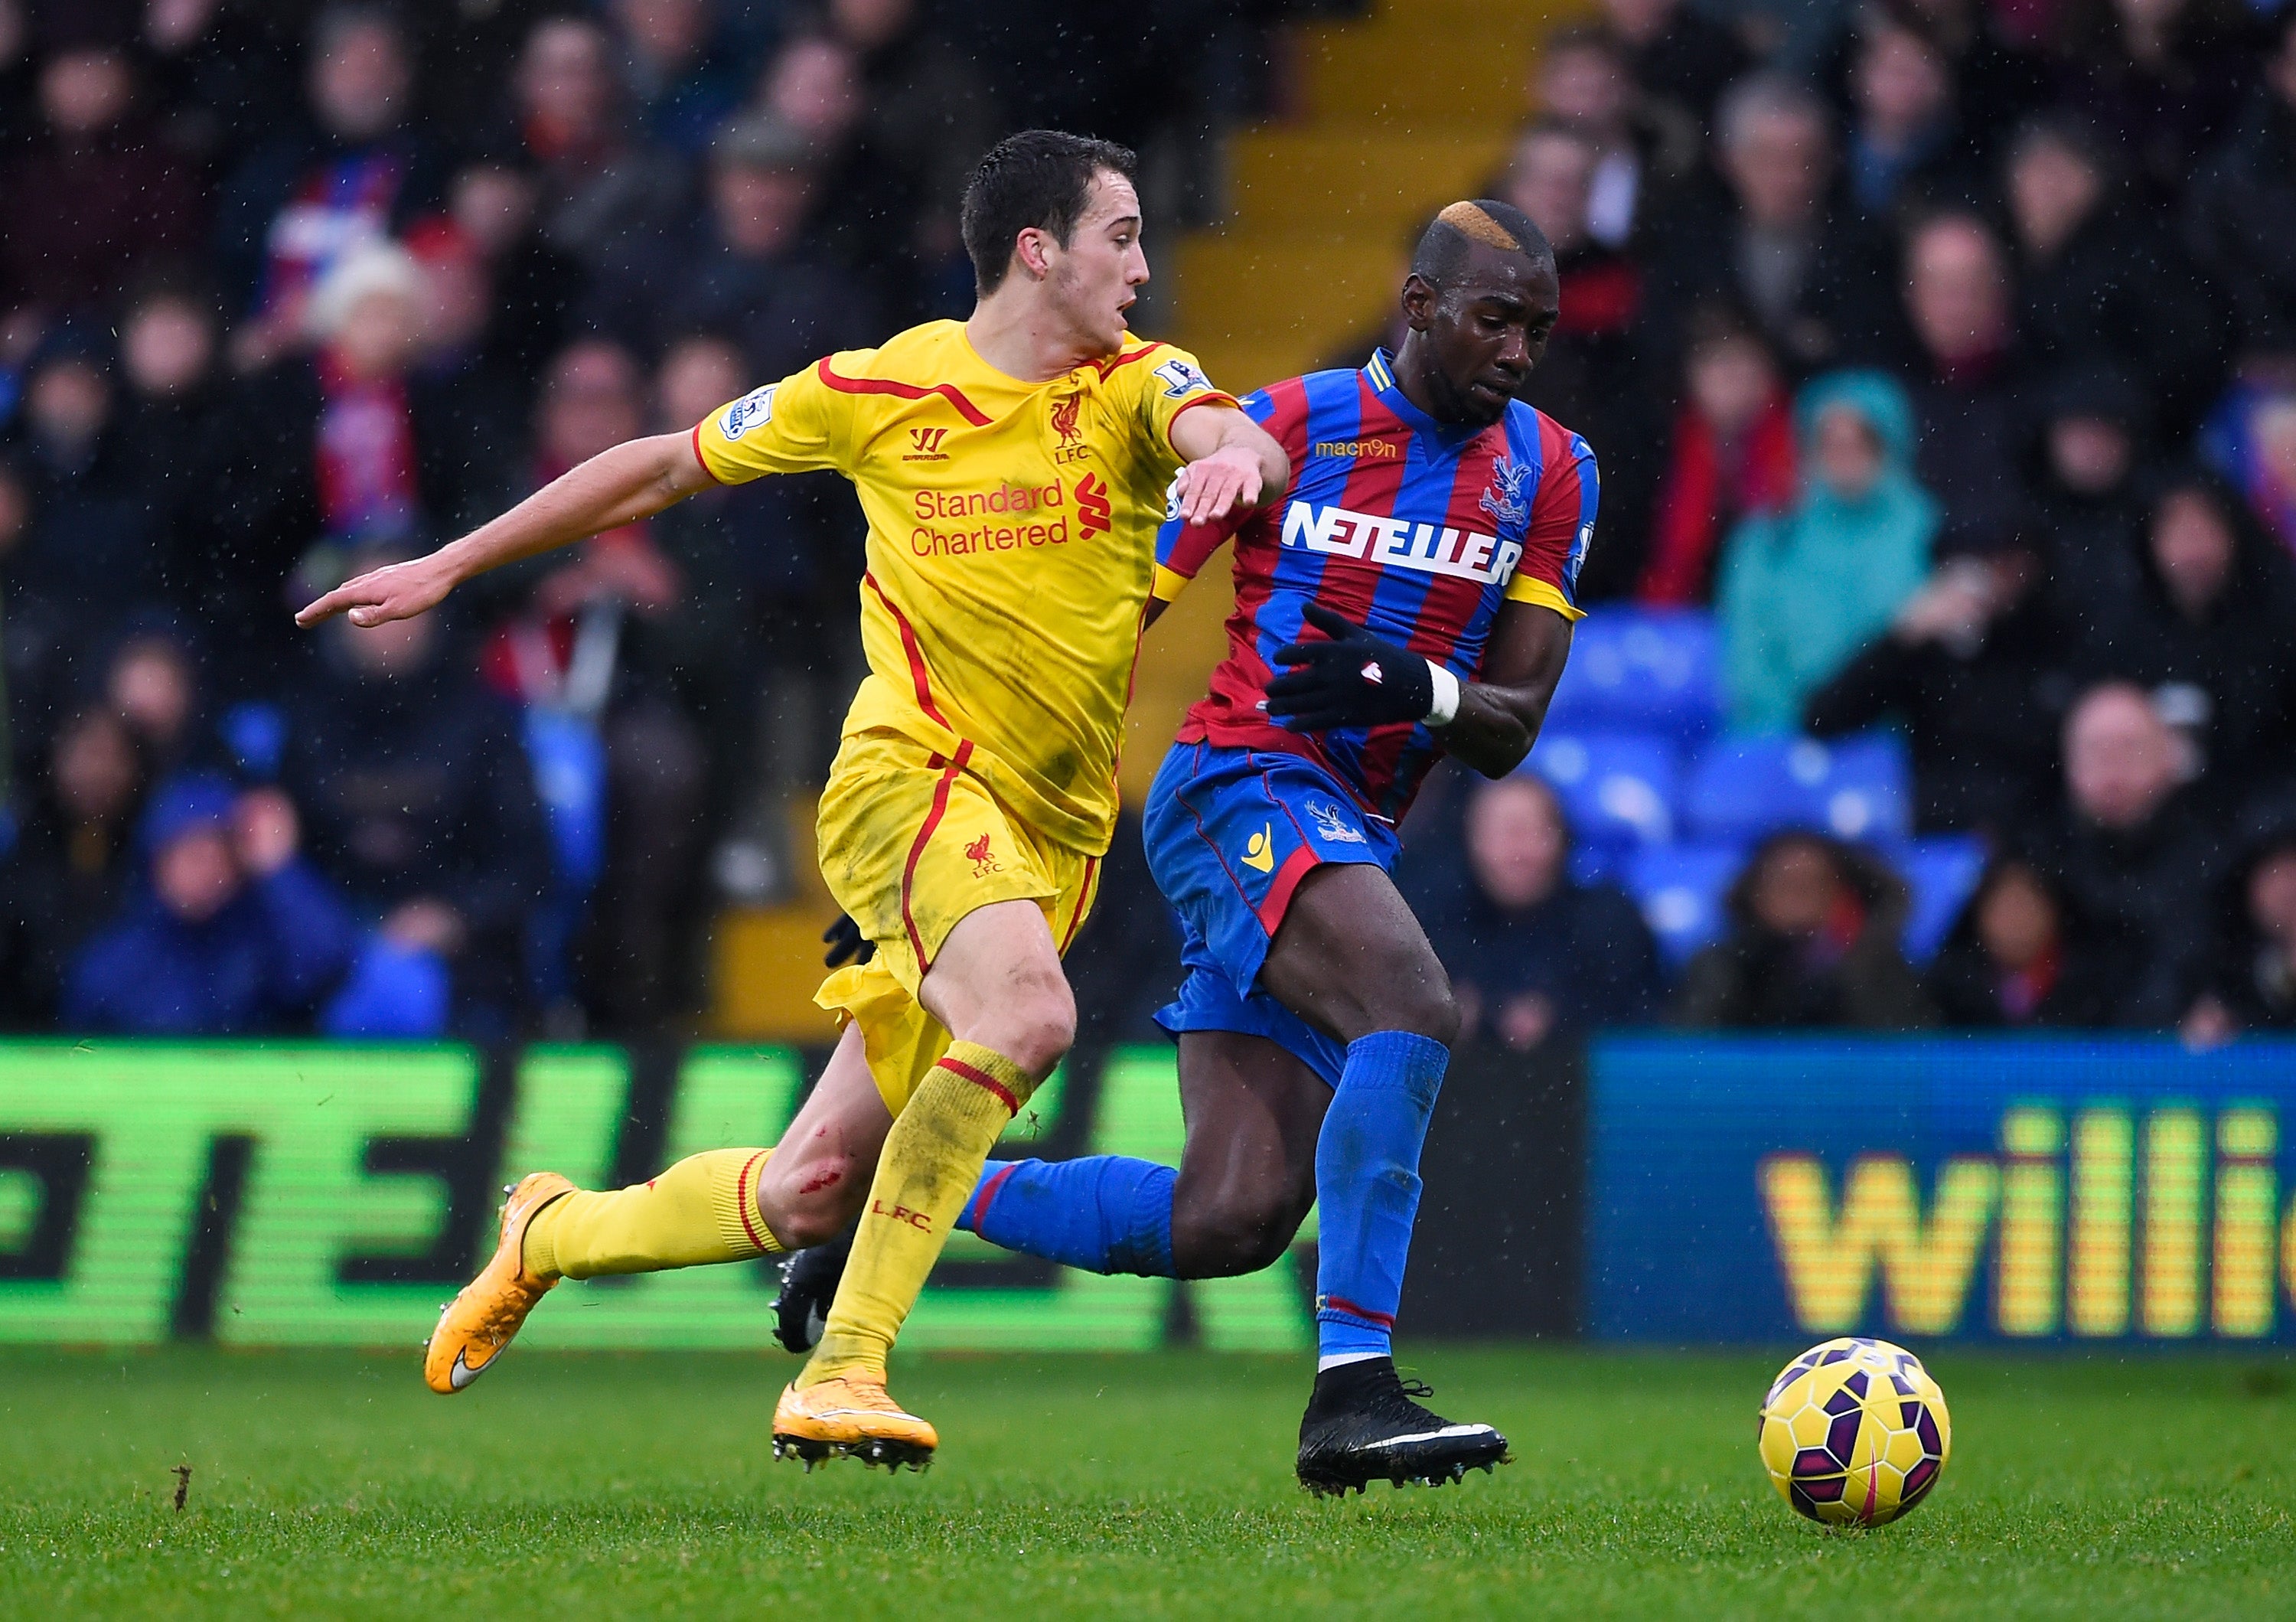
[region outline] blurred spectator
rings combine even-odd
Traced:
[[[135,735],[117,714],[92,707],[70,718],[58,729],[45,770],[18,805],[21,824],[0,874],[10,905],[0,914],[0,1021],[15,1029],[49,1026],[56,1016],[66,965],[93,931],[119,911],[130,881],[132,831],[148,777]]]
[[[144,0],[139,43],[160,112],[161,136],[171,149],[194,160],[211,175],[227,173],[252,149],[292,119],[295,53],[287,37],[291,20],[227,0]]]
[[[707,849],[701,819],[708,791],[705,744],[660,668],[619,657],[619,643],[660,648],[644,626],[674,636],[670,615],[682,613],[692,594],[644,522],[595,537],[574,552],[498,575],[491,594],[509,608],[486,648],[486,671],[497,688],[529,701],[558,705],[598,721],[606,752],[609,824],[603,874],[592,905],[592,936],[583,954],[594,1009],[619,1026],[650,1024],[667,1016],[691,994],[687,938],[677,928]],[[593,341],[572,345],[553,368],[542,395],[536,485],[647,430],[644,381],[630,355],[613,345]],[[583,658],[585,643],[604,657]]]
[[[1892,720],[1904,725],[1911,747],[1915,827],[1922,833],[1976,830],[1998,840],[2046,799],[2054,763],[2058,719],[2069,697],[2061,671],[2067,659],[2040,604],[2038,565],[2030,552],[1957,552],[1896,613],[1886,634],[1876,637],[1807,700],[1806,730],[1822,738],[1854,733]]]
[[[505,1035],[518,1028],[528,995],[524,969],[529,917],[549,886],[549,844],[514,710],[481,687],[447,651],[440,614],[366,629],[337,619],[322,631],[304,677],[292,688],[282,780],[305,813],[313,859],[394,945],[436,953],[454,971],[456,1030],[471,1035]],[[360,567],[390,558],[388,550],[355,554]]]
[[[2189,430],[2221,381],[2229,334],[2224,320],[2149,201],[2131,198],[2094,134],[2078,121],[2062,117],[2029,121],[2008,146],[2005,188],[2019,256],[2019,328],[2024,346],[2036,363],[2065,366],[2103,364],[2128,373],[2152,402],[2156,425],[2175,438]]]
[[[9,561],[11,611],[62,647],[86,646],[122,618],[164,603],[168,537],[140,500],[131,461],[119,429],[119,404],[107,348],[84,327],[62,329],[46,341],[27,371],[20,429],[21,462],[32,514],[27,533]]]
[[[2206,1046],[2243,1032],[2296,1029],[2296,830],[2281,827],[2256,842],[2223,886],[2218,935],[2199,995],[2184,1016],[2181,1029],[2187,1041]]]
[[[2296,369],[2296,9],[2281,11],[2259,83],[2251,93],[2230,135],[2194,179],[2186,198],[2186,236],[2195,259],[2223,291],[2235,316],[2237,346],[2246,365],[2271,365],[2284,383]]]
[[[1692,957],[1675,1003],[1675,1019],[1685,1027],[1745,1029],[1833,1027],[1864,1030],[1899,1030],[1933,1025],[1937,1015],[1898,946],[1909,906],[1906,888],[1877,857],[1819,834],[1791,831],[1771,836],[1758,847],[1726,897],[1729,933]]]
[[[293,804],[275,789],[236,794],[223,779],[193,774],[160,786],[144,815],[138,840],[148,874],[117,923],[88,942],[70,968],[62,1013],[69,1028],[154,1035],[240,1035],[308,1028],[324,997],[344,979],[358,947],[357,925],[342,903],[298,856],[299,834]]]
[[[1527,773],[1474,787],[1466,811],[1465,839],[1472,883],[1464,907],[1446,907],[1429,918],[1462,1011],[1460,1041],[1485,1036],[1519,1052],[1537,1047],[1558,1034],[1578,1036],[1606,1027],[1646,1022],[1656,1012],[1661,989],[1654,939],[1630,899],[1612,884],[1578,885],[1567,876],[1571,838],[1561,807],[1544,780]]]
[[[1925,34],[1884,10],[1869,12],[1858,32],[1850,72],[1851,115],[1845,155],[1850,194],[1860,209],[1874,218],[1885,220],[1909,204],[1958,202],[1977,193],[1980,184],[1973,152],[1958,127],[1957,100],[1950,61]]]
[[[160,561],[167,601],[180,611],[193,611],[198,597],[192,572],[233,497],[223,477],[231,438],[238,431],[222,369],[220,324],[211,305],[189,285],[164,280],[147,283],[127,301],[119,324],[119,379],[121,389],[119,438],[127,478],[152,534],[164,537]]]
[[[493,300],[480,341],[480,352],[489,363],[514,372],[528,383],[562,344],[568,329],[570,307],[578,299],[585,275],[579,266],[546,242],[539,223],[540,184],[532,169],[512,161],[486,160],[463,166],[450,181],[447,219],[477,258]]]
[[[1594,239],[1587,211],[1600,152],[1592,141],[1577,128],[1549,120],[1534,125],[1520,137],[1499,194],[1526,212],[1554,250],[1561,288],[1561,316],[1521,397],[1606,450],[1601,476],[1607,543],[1591,553],[1578,588],[1592,602],[1625,594],[1639,569],[1649,507],[1649,445],[1656,436],[1651,390],[1640,370],[1637,324],[1642,306],[1642,272],[1624,252]]]
[[[2125,618],[2090,640],[2087,665],[2143,685],[2188,749],[2189,768],[2226,807],[2296,774],[2296,569],[2250,520],[2236,496],[2209,475],[2190,471],[2159,483],[2152,497],[2139,567],[2142,587]]]
[[[1565,26],[1546,36],[1536,61],[1530,99],[1546,120],[1581,135],[1595,150],[1587,206],[1587,228],[1595,242],[1611,250],[1628,247],[1641,224],[1693,174],[1700,158],[1699,125],[1677,105],[1639,98],[1628,51],[1620,37],[1599,26]]]
[[[2045,380],[2037,391],[2040,474],[2030,485],[2021,528],[2041,558],[2051,613],[2069,647],[2108,643],[2120,635],[2141,594],[2141,537],[2145,520],[2137,479],[2139,447],[2146,442],[2147,402],[2135,383],[2109,367],[2091,366],[2063,372]]]
[[[915,258],[919,318],[963,315],[970,307],[973,276],[958,233],[959,204],[972,168],[998,135],[997,112],[982,74],[947,35],[926,20],[916,0],[829,0],[825,20],[832,34],[857,55],[866,111],[866,142],[905,177],[907,243]]]
[[[2021,480],[2017,448],[2023,425],[2017,381],[2021,371],[2012,321],[2012,291],[2005,250],[1988,225],[1972,213],[1942,213],[1923,221],[1909,233],[1905,258],[1905,301],[1916,347],[1906,380],[1916,425],[1915,475],[1939,500],[1947,523],[1977,533],[2006,537],[2018,517]]]
[[[2021,1027],[2095,1028],[2112,1024],[2127,965],[2104,938],[2071,913],[2068,900],[2031,864],[2009,857],[1990,864],[1927,975],[1927,988],[1948,1026],[1980,1028]]]
[[[234,339],[234,361],[242,370],[257,370],[297,347],[306,324],[304,303],[338,258],[395,232],[414,216],[439,206],[444,180],[442,162],[430,136],[412,123],[414,69],[405,32],[392,12],[376,4],[340,4],[323,11],[313,28],[308,70],[308,127],[277,137],[247,160],[227,183],[219,205],[217,264],[228,288],[254,315]]]
[[[762,381],[781,378],[835,350],[874,344],[887,335],[874,300],[824,254],[806,226],[822,181],[808,143],[791,128],[760,119],[729,125],[710,152],[707,211],[691,233],[627,239],[604,256],[589,307],[593,325],[652,352],[662,350],[673,334],[697,327],[730,333],[742,341],[750,376]]]
[[[1751,65],[1744,45],[1734,32],[1682,0],[1604,0],[1603,12],[1623,55],[1629,78],[1646,100],[1667,102],[1697,127],[1709,124],[1723,91]]]
[[[2129,683],[2108,682],[2092,688],[2074,704],[2062,731],[2063,799],[2054,816],[2021,837],[2021,854],[2041,872],[2088,927],[2126,944],[2130,967],[2114,1022],[2138,1026],[2166,1026],[2185,1011],[2185,989],[2196,971],[2204,945],[2207,897],[2221,856],[2219,829],[2181,782],[2185,765],[2178,741],[2144,692]]]
[[[741,102],[742,65],[720,46],[712,0],[610,0],[609,8],[622,45],[621,79],[630,87],[640,123],[652,138],[677,152],[692,154],[705,149],[714,130]]]
[[[1793,503],[1797,480],[1792,403],[1773,356],[1759,335],[1718,307],[1693,319],[1685,359],[1685,397],[1675,420],[1650,528],[1647,556],[1635,594],[1653,606],[1695,606],[1710,602],[1722,542],[1748,518],[1783,512]]]
[[[153,140],[139,111],[136,75],[127,53],[90,29],[47,55],[38,70],[37,96],[46,139],[0,171],[0,195],[9,199],[7,228],[0,233],[0,312],[27,305],[55,316],[103,302],[156,261],[189,251],[201,234],[202,201],[193,175]]]
[[[1799,80],[1765,72],[1742,79],[1726,94],[1717,114],[1717,156],[1728,189],[1702,209],[1687,209],[1668,235],[1669,249],[1658,266],[1672,308],[1681,313],[1714,301],[1730,301],[1751,312],[1767,336],[1792,367],[1804,372],[1871,354],[1894,334],[1896,319],[1889,297],[1889,246],[1839,193],[1832,120],[1824,104]]]
[[[549,244],[583,266],[592,266],[621,243],[652,237],[674,225],[689,201],[684,173],[673,157],[633,134],[623,89],[613,75],[613,43],[602,25],[584,16],[562,12],[537,21],[525,41],[512,78],[514,129],[510,143],[539,174],[539,219]]]
[[[2237,0],[2062,0],[2056,32],[2063,100],[2086,110],[2142,177],[2165,194],[2181,184],[2236,111],[2256,75],[2259,12]]]
[[[1939,524],[1937,504],[1912,479],[1912,420],[1902,389],[1879,373],[1846,373],[1822,378],[1804,389],[1796,406],[1802,468],[1802,492],[1790,512],[1745,519],[1729,539],[1717,594],[1732,725],[1744,732],[1777,732],[1798,727],[1808,696],[1834,675],[1867,640],[1882,630],[1928,575],[1931,543]]]
[[[1970,156],[1982,160],[2007,132],[2038,108],[2050,93],[2050,68],[2045,57],[2011,27],[2011,0],[1891,0],[1886,8],[1898,25],[1915,31],[1940,53],[1956,92],[1955,124]]]
[[[148,775],[154,781],[177,776],[192,768],[209,766],[206,713],[193,655],[181,636],[161,630],[133,630],[110,655],[102,676],[102,699],[133,735]]]

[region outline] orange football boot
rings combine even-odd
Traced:
[[[575,1185],[558,1173],[531,1173],[506,1190],[496,1251],[481,1271],[445,1308],[425,1347],[424,1380],[431,1390],[445,1396],[461,1391],[488,1368],[517,1333],[531,1309],[558,1280],[539,1278],[525,1271],[521,1251],[526,1231],[535,1214],[557,1197],[575,1191]]]
[[[772,1421],[774,1457],[801,1459],[809,1472],[813,1463],[832,1457],[857,1457],[869,1466],[886,1464],[897,1472],[903,1464],[920,1471],[930,1464],[939,1443],[931,1424],[900,1409],[891,1399],[882,1380],[851,1376],[829,1379],[802,1389],[793,1384],[784,1389]]]

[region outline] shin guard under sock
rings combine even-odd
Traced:
[[[685,1159],[648,1182],[617,1191],[570,1192],[554,1200],[530,1220],[523,1241],[523,1266],[536,1276],[584,1278],[742,1260],[783,1249],[765,1224],[757,1200],[758,1180],[771,1149],[715,1150]]]
[[[1171,1231],[1176,1169],[1129,1157],[1094,1156],[1062,1162],[1034,1161],[990,1162],[956,1225],[1001,1247],[1098,1274],[1128,1274],[1154,1277],[1173,1277]]]
[[[1344,1070],[1319,1135],[1316,1163],[1319,1215],[1317,1321],[1319,1362],[1388,1355],[1421,1188],[1419,1158],[1449,1055],[1444,1044],[1407,1031],[1381,1031],[1349,1044]]]
[[[1013,1061],[979,1044],[957,1042],[931,1068],[889,1133],[822,1339],[796,1382],[800,1388],[845,1375],[882,1380],[888,1352],[980,1177],[988,1151],[1037,1085]]]

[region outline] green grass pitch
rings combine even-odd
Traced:
[[[1932,1498],[1899,1527],[1828,1535],[1789,1513],[1758,1470],[1754,1407],[1782,1356],[1423,1348],[1405,1360],[1437,1385],[1443,1410],[1502,1423],[1517,1462],[1457,1487],[1316,1502],[1293,1487],[1289,1462],[1305,1374],[1295,1362],[1201,1355],[911,1360],[897,1366],[896,1392],[942,1427],[942,1459],[926,1476],[771,1462],[767,1424],[788,1361],[726,1356],[519,1356],[464,1396],[444,1401],[422,1390],[413,1355],[0,1352],[0,1617],[2296,1617],[2296,1399],[2289,1364],[2251,1357],[1935,1356],[1956,1423],[1953,1462]],[[173,1466],[192,1464],[187,1508],[175,1511]]]

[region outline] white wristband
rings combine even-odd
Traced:
[[[1427,660],[1432,680],[1432,702],[1425,721],[1430,726],[1444,726],[1456,717],[1461,697],[1461,685],[1456,676],[1444,666],[1432,660]]]

